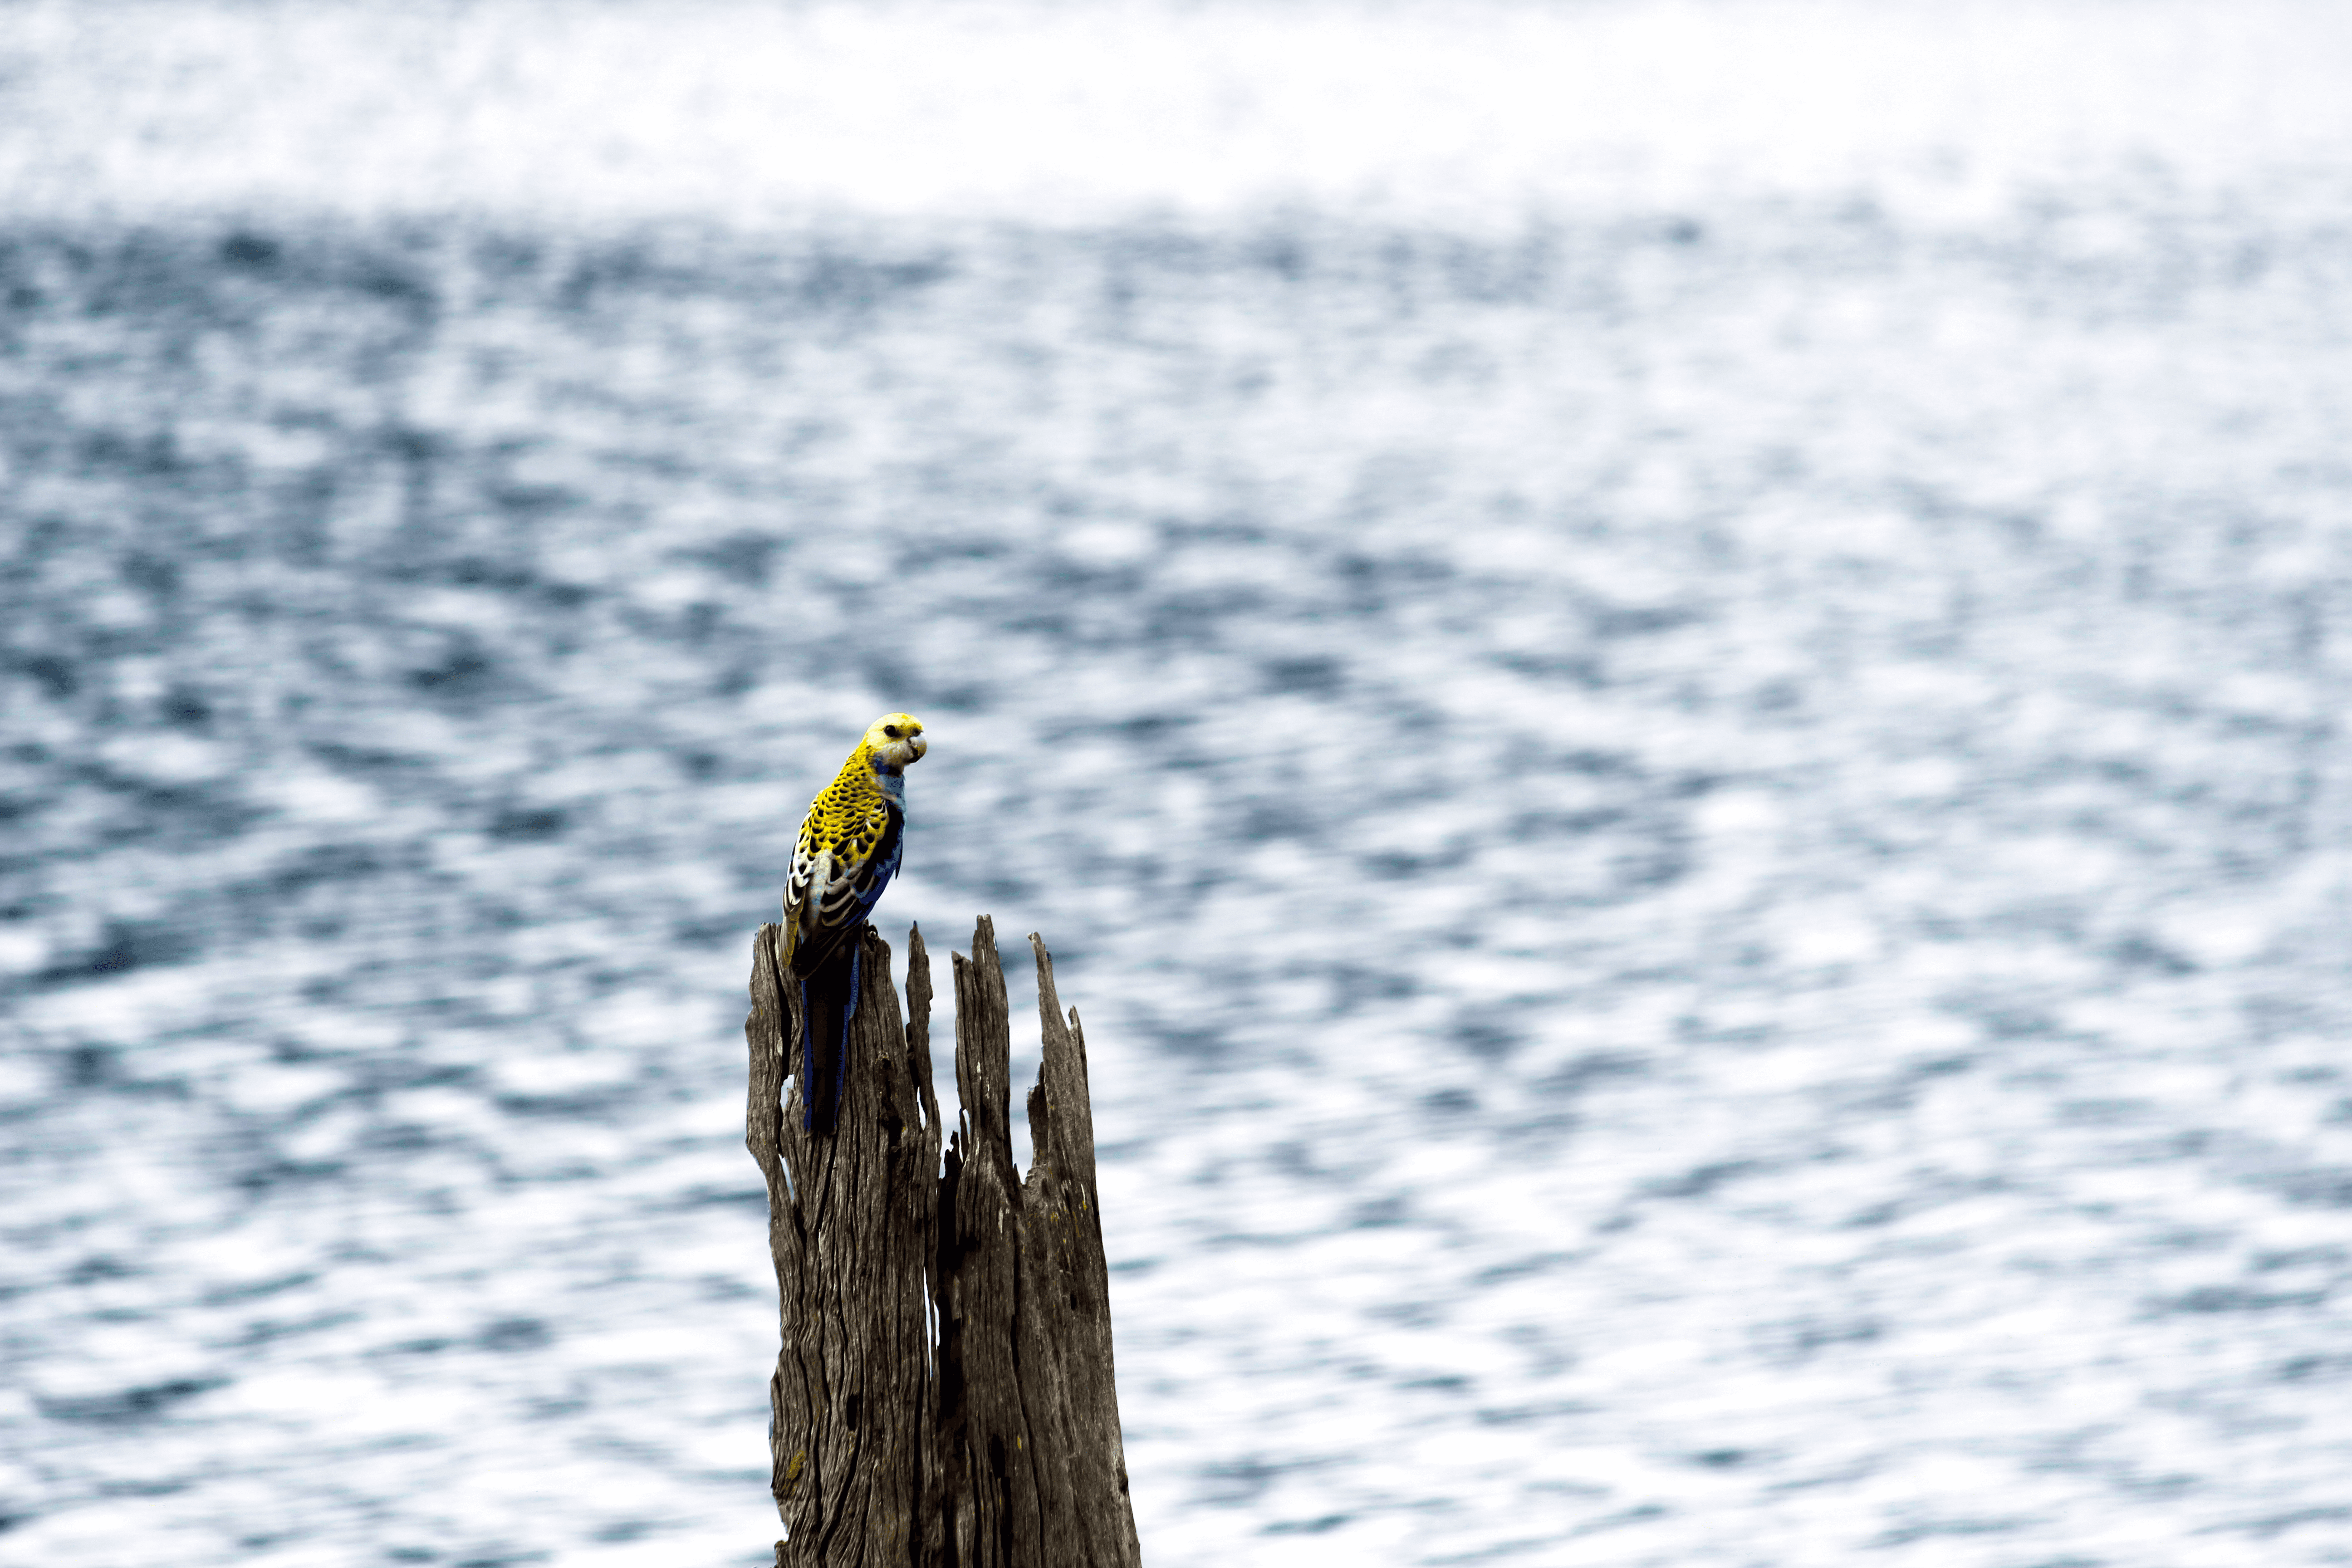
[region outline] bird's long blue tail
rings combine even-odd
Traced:
[[[835,1125],[845,1082],[847,1032],[858,1005],[862,942],[855,932],[842,947],[801,979],[803,1057],[802,1080],[804,1130],[829,1134]]]

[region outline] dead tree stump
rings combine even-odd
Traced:
[[[753,943],[747,1142],[767,1181],[783,1344],[772,1382],[772,1486],[789,1534],[776,1548],[779,1568],[1136,1568],[1139,1563],[1118,1414],[1084,1041],[1076,1010],[1062,1018],[1047,952],[1034,934],[1045,1049],[1039,1081],[1027,1097],[1034,1161],[1023,1183],[1009,1141],[1009,1006],[990,920],[981,918],[970,956],[954,954],[960,1119],[942,1157],[940,1112],[931,1088],[929,964],[919,930],[911,932],[907,1016],[901,1020],[887,944],[867,929],[841,1112],[829,1136],[803,1130],[798,1083],[786,1098],[798,999],[781,969],[778,927],[763,926]]]

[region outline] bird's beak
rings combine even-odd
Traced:
[[[927,753],[928,744],[926,738],[919,733],[908,738],[908,743],[911,750],[913,758],[919,759]]]

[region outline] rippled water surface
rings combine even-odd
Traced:
[[[768,1560],[764,1381],[777,1335],[757,1172],[740,1145],[743,982],[803,806],[876,712],[907,707],[933,735],[885,932],[1044,931],[1088,1026],[1129,1463],[1153,1563],[2129,1565],[2352,1563],[2352,990],[2346,962],[2352,515],[2352,186],[2256,134],[2168,153],[2162,125],[2295,56],[2294,29],[2156,55],[2117,12],[2037,13],[2183,72],[2103,100],[2085,163],[1933,204],[1892,172],[1597,184],[1475,224],[1304,183],[1278,201],[943,205],[667,213],[532,204],[493,182],[439,210],[342,197],[326,142],[278,184],[173,200],[100,125],[0,118],[25,203],[0,218],[0,1559],[45,1564],[751,1563]],[[9,91],[58,105],[76,71],[167,92],[106,53],[136,46],[36,6]],[[1559,26],[1747,26],[1757,11],[1633,5]],[[1971,144],[1970,91],[1932,74],[1927,146]],[[1119,12],[1124,26],[1215,38],[1195,14]],[[1948,22],[1925,11],[1890,26],[1929,61]],[[1376,43],[1399,14],[1298,21]]]

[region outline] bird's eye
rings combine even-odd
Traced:
[[[891,739],[897,739],[900,737],[900,730],[896,726],[886,726],[884,730],[886,736]]]

